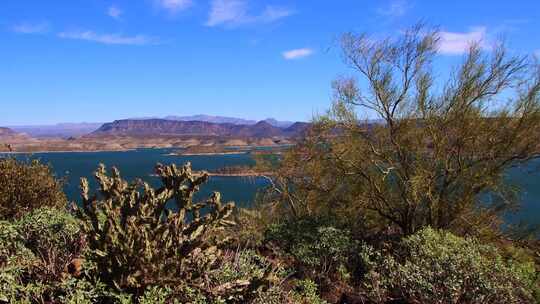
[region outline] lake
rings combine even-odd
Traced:
[[[160,184],[158,178],[150,176],[154,171],[156,163],[182,165],[187,162],[191,162],[193,170],[213,170],[228,166],[248,165],[255,163],[248,154],[240,154],[193,156],[184,156],[168,155],[174,150],[168,149],[139,149],[130,151],[108,152],[65,152],[25,154],[15,154],[17,158],[22,159],[28,158],[39,159],[43,162],[51,165],[57,177],[65,179],[65,192],[70,201],[80,202],[80,193],[79,186],[81,177],[88,177],[92,191],[96,190],[96,184],[92,173],[97,169],[99,163],[104,163],[109,171],[112,166],[117,167],[124,179],[131,181],[137,178],[141,178],[156,187]],[[222,202],[234,201],[237,206],[246,206],[252,202],[258,189],[267,185],[267,181],[261,178],[211,176],[207,184],[202,186],[200,193],[197,197],[201,198],[209,195],[214,191],[222,192]]]
[[[249,154],[205,155],[182,156],[170,155],[173,149],[138,149],[130,151],[110,152],[74,152],[22,154],[16,154],[16,158],[38,158],[43,162],[51,165],[57,177],[64,178],[66,182],[65,191],[71,201],[80,201],[79,181],[81,177],[86,177],[90,180],[91,190],[96,190],[96,184],[92,175],[100,163],[104,163],[107,167],[116,166],[126,180],[141,178],[155,186],[159,185],[157,178],[150,176],[156,163],[181,165],[191,161],[193,170],[213,170],[228,166],[248,165],[254,162]],[[511,184],[521,189],[522,208],[517,213],[508,215],[507,220],[514,223],[521,221],[532,224],[540,224],[540,159],[531,160],[526,166],[509,170],[506,177]],[[233,201],[240,207],[249,206],[259,189],[267,186],[267,181],[261,178],[231,177],[212,176],[207,184],[202,187],[200,193],[197,197],[204,197],[215,191],[221,192],[223,202]]]

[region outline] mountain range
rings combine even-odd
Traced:
[[[61,138],[78,137],[89,134],[99,129],[105,123],[84,123],[62,123],[51,125],[37,125],[15,126],[10,126],[11,129],[17,132],[27,134],[32,137],[37,138]],[[259,121],[232,117],[204,115],[185,116],[176,116],[172,115],[161,118],[152,117],[148,117],[128,119],[126,120],[135,121],[167,120],[178,121],[191,121],[208,122],[218,124],[247,125],[256,125]],[[270,118],[263,120],[274,127],[285,128],[292,126],[295,122],[285,121],[280,121]]]
[[[17,132],[12,129],[3,127],[0,127],[0,139],[5,139],[3,140],[10,139],[16,139],[20,140],[21,139],[25,139],[29,137],[26,134]]]
[[[309,123],[301,122],[282,124],[266,120],[241,124],[242,120],[238,120],[231,122],[231,118],[199,117],[195,118],[217,121],[225,119],[229,122],[222,123],[192,120],[187,121],[174,119],[131,119],[117,120],[109,123],[99,124],[84,123],[80,124],[62,124],[50,126],[22,126],[11,128],[0,128],[0,152],[8,150],[18,152],[63,151],[119,151],[140,148],[183,148],[197,146],[265,146],[292,144],[298,140],[310,127]]]
[[[202,121],[216,123],[227,123],[239,125],[253,125],[259,122],[259,121],[232,117],[204,115],[200,114],[201,115],[183,116],[167,116],[162,118],[167,120],[190,121]],[[262,121],[264,121],[276,127],[285,128],[291,126],[295,122],[287,121],[279,121],[273,118],[268,118]]]
[[[291,138],[299,136],[309,127],[309,123],[297,122],[287,127],[279,127],[271,124],[266,121],[260,121],[254,124],[217,123],[205,121],[188,121],[164,119],[126,119],[104,124],[97,130],[85,136],[86,137],[121,136],[141,137],[154,136],[190,136],[194,137],[207,136],[238,138],[272,138],[276,137]]]

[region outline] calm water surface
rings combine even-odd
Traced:
[[[137,178],[141,178],[156,187],[160,185],[158,178],[150,176],[153,172],[156,163],[181,165],[190,161],[194,170],[213,170],[227,166],[248,165],[254,162],[248,154],[238,154],[203,156],[178,156],[168,155],[173,151],[169,149],[137,149],[139,150],[116,152],[68,152],[24,154],[16,154],[17,158],[23,159],[27,158],[38,159],[51,165],[57,177],[66,179],[65,190],[69,200],[77,202],[81,200],[79,186],[81,177],[86,177],[90,180],[91,191],[96,190],[96,184],[94,180],[93,173],[101,162],[109,169],[116,165],[125,180],[131,181]],[[261,178],[231,177],[222,177],[212,176],[207,184],[201,187],[199,198],[210,195],[213,191],[221,192],[223,202],[234,201],[239,206],[246,206],[253,201],[257,190],[267,185],[266,181]]]
[[[51,165],[57,176],[66,180],[65,191],[70,201],[80,201],[79,183],[80,177],[86,177],[90,180],[91,189],[95,190],[95,183],[92,175],[99,163],[104,163],[107,167],[116,166],[126,180],[131,180],[138,178],[142,178],[154,186],[160,185],[157,178],[150,176],[156,163],[183,165],[187,161],[191,162],[194,170],[214,170],[226,166],[246,165],[254,163],[249,154],[239,154],[200,156],[171,156],[172,149],[138,149],[138,150],[119,152],[71,152],[53,153],[17,154],[16,158],[38,158],[43,162]],[[513,185],[521,189],[520,198],[522,202],[522,208],[516,213],[507,216],[508,221],[513,222],[523,221],[532,224],[540,224],[540,159],[535,159],[525,166],[509,170],[506,178]],[[267,182],[261,178],[229,177],[211,177],[209,182],[202,187],[198,197],[207,196],[213,191],[221,192],[223,201],[235,201],[238,206],[248,206],[253,200],[258,189],[267,186]]]

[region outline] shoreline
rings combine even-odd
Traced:
[[[173,153],[165,154],[168,156],[204,156],[223,155],[240,155],[247,154],[250,152],[246,151],[238,151],[233,152],[219,152],[199,153]]]
[[[251,173],[216,173],[208,172],[209,177],[210,176],[221,177],[256,177],[269,176],[273,174],[271,173],[266,172],[258,173],[255,172]]]
[[[84,153],[105,152],[124,152],[133,151],[137,149],[123,149],[121,150],[71,150],[51,151],[34,151],[30,152],[16,151],[12,151],[0,152],[0,154],[36,154],[57,153]]]

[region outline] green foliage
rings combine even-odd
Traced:
[[[277,304],[288,303],[289,294],[283,290],[281,286],[275,286],[267,290],[259,292],[258,293],[252,302],[252,304]]]
[[[380,302],[389,297],[395,297],[402,298],[408,302],[419,303],[532,303],[531,289],[534,283],[535,272],[534,265],[529,263],[523,264],[504,260],[497,249],[489,245],[480,244],[476,239],[465,239],[444,231],[438,231],[428,228],[404,239],[401,243],[402,248],[400,254],[392,255],[375,250],[368,245],[364,245],[360,253],[366,272],[364,283],[373,299]]]
[[[229,251],[225,252],[220,261],[220,266],[207,274],[216,291],[223,290],[229,290],[229,293],[221,298],[229,303],[231,302],[240,303],[250,302],[268,289],[281,281],[286,274],[284,270],[271,264],[270,261],[253,250],[240,250],[236,251]],[[236,290],[236,294],[232,292]]]
[[[228,282],[237,281],[244,281],[252,279],[262,279],[271,266],[267,260],[252,250],[243,250],[236,252],[231,252],[226,255],[220,266],[210,274],[211,278],[216,281],[220,285]]]
[[[10,158],[0,158],[0,219],[10,220],[21,216],[35,209],[42,207],[57,207],[64,208],[67,204],[67,200],[62,190],[62,183],[54,177],[49,166],[42,164],[37,160],[29,162],[25,162]]]
[[[61,282],[59,289],[63,292],[58,298],[60,303],[73,304],[84,304],[99,303],[116,302],[123,303],[121,302],[131,303],[130,296],[116,294],[108,290],[104,284],[100,282],[91,282],[86,279],[78,279],[71,277]]]
[[[22,217],[18,223],[18,229],[24,241],[25,247],[32,251],[35,256],[39,257],[40,262],[34,265],[34,271],[39,273],[40,278],[48,277],[53,280],[58,280],[62,275],[69,263],[80,255],[83,247],[83,241],[78,221],[73,216],[62,210],[49,208],[40,208]]]
[[[326,277],[329,273],[334,274],[340,270],[345,274],[344,268],[347,264],[349,258],[355,250],[355,243],[352,239],[349,231],[333,227],[333,221],[308,217],[299,219],[277,224],[270,226],[266,233],[266,241],[275,243],[283,250],[287,253],[290,254],[300,263],[301,267],[306,269],[308,274],[318,277]]]
[[[7,265],[20,258],[28,257],[34,254],[24,246],[24,239],[18,229],[18,225],[12,222],[4,221],[0,221],[0,267],[3,267]]]
[[[292,299],[293,299],[295,303],[310,304],[327,304],[327,302],[323,300],[319,297],[318,288],[317,284],[310,280],[301,280],[296,282],[296,288],[292,295]]]
[[[205,286],[205,275],[213,267],[220,254],[220,250],[209,241],[209,232],[224,226],[234,206],[231,202],[225,205],[220,202],[220,193],[215,193],[207,200],[195,203],[192,198],[201,185],[209,179],[207,173],[197,174],[193,173],[189,163],[182,167],[157,165],[156,172],[162,183],[162,187],[154,189],[147,184],[135,183],[129,184],[121,178],[117,169],[113,168],[111,177],[107,176],[104,166],[100,166],[96,174],[97,181],[99,185],[99,195],[88,196],[88,183],[84,178],[81,183],[83,195],[82,207],[75,210],[82,223],[82,228],[87,237],[89,251],[88,260],[95,263],[98,278],[109,286],[140,296],[148,287],[156,286],[180,288],[184,286]],[[166,205],[171,199],[176,203],[177,213],[166,209]],[[203,208],[206,214],[201,215]]]
[[[174,301],[168,302],[167,300],[171,297],[172,291],[168,288],[163,288],[154,286],[146,290],[142,297],[140,297],[139,302],[141,304],[157,304],[174,303],[178,303],[180,302]]]
[[[23,284],[21,280],[25,270],[35,258],[32,252],[24,246],[24,240],[19,232],[16,224],[4,221],[0,221],[0,302],[9,302],[16,299],[21,300],[20,290],[24,288]]]
[[[81,252],[81,239],[78,225],[74,218],[62,210],[47,208],[41,208],[33,211],[14,222],[0,222],[0,300],[12,302],[16,301],[25,302],[42,302],[47,299],[54,298],[70,289],[63,285],[66,266]]]
[[[497,44],[491,52],[484,52],[479,45],[471,45],[460,64],[441,82],[433,68],[441,35],[437,30],[419,25],[385,38],[353,33],[342,35],[343,58],[356,74],[352,77],[339,79],[333,84],[335,92],[332,107],[325,116],[315,119],[309,135],[285,155],[276,173],[272,175],[271,192],[267,202],[279,206],[285,214],[292,217],[307,215],[333,215],[360,226],[353,232],[372,233],[391,232],[405,236],[427,227],[450,230],[461,235],[498,236],[503,213],[514,210],[519,203],[519,197],[505,179],[505,172],[538,156],[538,141],[535,135],[540,133],[540,71],[537,61],[511,53],[501,44]]]

